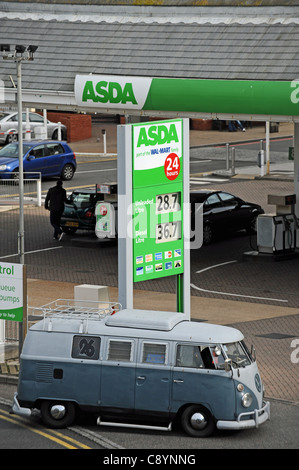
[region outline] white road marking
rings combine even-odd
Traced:
[[[191,287],[199,291],[216,294],[245,298],[249,298],[261,300],[275,301],[280,302],[288,303],[288,300],[264,297],[236,294],[224,292],[215,291],[201,288],[191,283]],[[230,261],[214,265],[195,272],[198,274],[200,274],[211,269],[217,268],[217,267],[237,262],[237,260],[232,260],[234,261]]]

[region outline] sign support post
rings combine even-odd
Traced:
[[[177,310],[190,318],[190,219],[189,196],[189,119],[175,119],[171,120],[118,126],[118,259],[119,301],[124,308],[133,308],[133,283],[170,276],[176,276],[177,299]]]

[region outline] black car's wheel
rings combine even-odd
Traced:
[[[64,180],[71,180],[73,178],[74,174],[74,167],[70,164],[66,164],[63,168],[61,175],[61,178]]]
[[[45,425],[56,429],[68,427],[74,423],[76,415],[76,409],[74,403],[70,402],[56,401],[47,400],[42,402],[40,410],[41,414],[41,418]]]
[[[215,429],[215,422],[212,416],[207,409],[199,405],[192,405],[185,409],[181,417],[181,422],[183,429],[189,436],[194,437],[207,437],[211,435]]]
[[[203,244],[207,245],[211,243],[213,238],[213,234],[211,226],[208,224],[207,224],[203,226]]]
[[[248,234],[255,234],[257,231],[257,215],[253,215],[250,221],[250,223],[246,230]]]

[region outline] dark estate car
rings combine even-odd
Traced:
[[[75,154],[65,141],[29,141],[23,143],[23,169],[25,177],[37,177],[40,172],[42,177],[58,177],[64,180],[70,180],[72,179],[77,167]],[[0,150],[0,179],[19,179],[19,142],[14,142],[7,145]]]
[[[190,191],[191,215],[191,231],[197,230],[196,223],[196,212],[200,210],[202,204],[203,218],[203,244],[210,244],[216,234],[220,235],[226,233],[239,231],[244,229],[249,233],[256,232],[256,220],[258,215],[264,213],[262,207],[256,204],[247,202],[238,197],[224,191],[206,190]]]
[[[61,220],[61,227],[65,233],[73,234],[79,229],[82,230],[89,230],[94,231],[96,223],[95,210],[96,203],[104,200],[104,194],[96,192],[96,187],[92,188],[86,188],[73,191],[69,198],[70,202],[66,204]]]

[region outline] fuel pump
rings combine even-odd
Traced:
[[[98,239],[108,239],[115,238],[117,233],[117,219],[116,215],[117,207],[117,183],[109,183],[107,184],[101,184],[97,185],[97,192],[104,194],[104,200],[96,204],[95,211],[96,220],[95,233]]]
[[[298,220],[295,214],[294,208],[296,203],[296,194],[281,194],[279,195],[268,195],[268,204],[272,204],[276,206],[276,212],[272,214],[262,214],[258,216],[257,223],[257,244],[259,253],[282,254],[280,253],[296,251],[299,246],[299,227]]]

